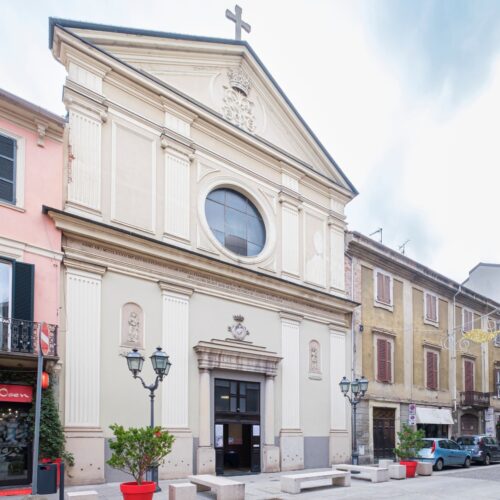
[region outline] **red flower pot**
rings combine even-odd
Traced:
[[[414,478],[416,473],[417,463],[416,461],[400,461],[400,465],[402,465],[406,466],[406,478]]]
[[[120,489],[122,493],[124,500],[152,500],[152,499],[156,486],[155,482],[146,481],[139,485],[135,482],[128,482],[120,484]]]

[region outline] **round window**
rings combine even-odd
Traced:
[[[261,216],[255,206],[250,200],[240,193],[231,189],[221,188],[211,191],[205,202],[205,213],[210,228],[220,243],[229,250],[241,256],[254,256],[259,254],[264,247],[266,235],[265,226]]]

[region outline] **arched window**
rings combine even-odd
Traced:
[[[261,252],[265,244],[266,234],[265,226],[262,217],[253,203],[242,194],[234,190],[226,188],[218,188],[209,193],[205,202],[205,212],[209,227],[218,240],[224,247],[238,255],[245,256],[256,256]]]

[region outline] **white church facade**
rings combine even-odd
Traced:
[[[60,328],[62,409],[68,447],[77,462],[70,472],[73,483],[121,480],[105,463],[109,451],[110,425],[140,426],[149,425],[149,395],[129,373],[123,355],[135,347],[145,358],[161,345],[173,365],[157,391],[155,419],[176,436],[174,449],[159,473],[162,478],[180,478],[192,473],[264,472],[319,467],[347,460],[350,455],[350,411],[337,383],[351,371],[351,315],[357,304],[346,298],[344,271],[344,207],[357,193],[246,42],[153,32],[55,19],[50,20],[50,38],[53,55],[68,71],[63,94],[68,120],[64,210],[44,207],[63,235],[63,311]],[[142,372],[146,381],[154,377],[147,361]]]

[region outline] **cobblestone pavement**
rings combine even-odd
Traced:
[[[320,487],[309,489],[298,495],[285,494],[280,492],[280,479],[281,473],[237,476],[231,478],[245,483],[246,499],[253,500],[324,499],[375,500],[397,499],[406,500],[435,500],[448,499],[459,500],[466,498],[485,500],[500,500],[500,464],[487,467],[481,466],[474,466],[469,469],[448,469],[429,477],[417,477],[412,479],[373,484],[367,481],[356,479],[352,479],[352,487]],[[101,485],[73,487],[67,491],[88,490],[96,490],[102,500],[121,500],[121,496],[118,483],[108,483]],[[154,500],[168,500],[168,485],[171,481],[161,481],[162,492],[154,495]],[[215,495],[207,492],[197,494],[197,499],[215,499]],[[48,495],[46,500],[58,500],[58,495]],[[23,497],[9,497],[13,499],[20,499]],[[171,482],[185,482],[181,480]]]

